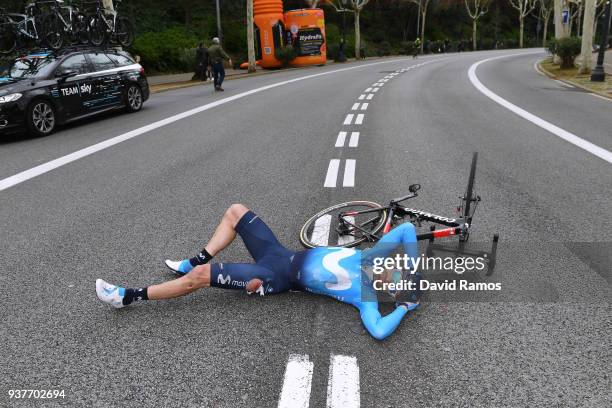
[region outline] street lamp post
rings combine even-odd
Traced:
[[[604,19],[603,35],[600,44],[596,67],[592,70],[591,81],[599,82],[603,82],[605,79],[605,73],[603,65],[606,48],[608,40],[609,31],[610,25],[610,19],[611,1],[609,1],[603,6],[607,7]]]
[[[346,60],[345,52],[346,36],[346,0],[341,0],[342,8],[342,36],[341,41],[336,60],[339,62],[345,62]]]

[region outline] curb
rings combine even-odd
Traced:
[[[548,77],[552,79],[556,80],[581,89],[585,91],[605,98],[612,101],[612,95],[598,91],[593,90],[586,87],[580,84],[563,78],[559,78],[554,74],[549,71],[540,64],[545,59],[540,59],[542,60],[537,61],[536,65],[539,70]]]

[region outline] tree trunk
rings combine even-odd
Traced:
[[[544,21],[543,32],[542,47],[544,47],[545,48],[547,44],[547,38],[548,26],[550,15],[551,14],[547,14],[545,17]]]
[[[356,59],[360,59],[361,57],[360,36],[360,12],[359,10],[355,10],[355,19],[354,23],[355,31],[355,55]]]
[[[253,0],[247,0],[247,36],[248,58],[248,72],[251,73],[256,71],[255,57],[254,38],[254,31],[253,8]]]
[[[523,44],[524,28],[524,18],[521,14],[519,18],[520,22],[519,43],[519,48],[523,48]]]
[[[425,30],[426,16],[427,12],[426,8],[423,8],[422,16],[421,33],[421,53],[422,55],[424,50],[425,36]]]
[[[578,59],[579,67],[579,74],[587,74],[591,72],[592,64],[592,43],[596,4],[596,0],[585,0],[585,4],[582,35],[581,54]]]
[[[473,19],[472,31],[472,35],[473,51],[476,51],[477,47],[477,19]]]

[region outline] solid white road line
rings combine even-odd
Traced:
[[[359,369],[356,358],[351,356],[331,355],[330,362],[329,377],[327,391],[327,408],[360,408],[360,398]]]
[[[349,143],[349,147],[357,147],[358,145],[359,140],[360,132],[352,132],[351,135]]]
[[[355,122],[356,125],[361,125],[363,123],[364,119],[364,114],[357,114],[357,116]]]
[[[349,243],[355,241],[355,236],[353,235],[342,235],[338,237],[338,240],[337,245],[341,246]],[[355,216],[344,216],[343,218],[348,222],[354,224],[355,220]]]
[[[567,131],[530,113],[506,100],[493,92],[481,83],[476,74],[476,70],[478,66],[486,62],[498,59],[511,57],[528,55],[534,53],[541,53],[541,51],[535,52],[504,55],[485,59],[471,65],[468,71],[468,76],[470,81],[478,90],[486,96],[502,106],[534,124],[566,141],[612,164],[612,152],[602,148]]]
[[[343,181],[343,187],[354,187],[355,183],[355,168],[356,160],[352,159],[348,159],[345,161],[345,165]]]
[[[359,103],[354,103],[351,109],[352,110],[358,110],[358,109],[360,105]]]
[[[342,147],[344,146],[345,140],[347,133],[346,131],[340,131],[337,138],[336,142],[335,147]]]
[[[308,408],[310,396],[313,370],[313,363],[309,361],[308,356],[296,355],[290,355],[288,361],[278,405],[279,408]]]
[[[329,187],[331,188],[336,187],[336,182],[340,163],[340,159],[332,159],[329,164],[327,173],[324,185],[324,187]]]
[[[367,110],[367,109],[369,105],[369,103],[363,103],[361,107],[362,112],[363,111]]]
[[[575,88],[572,85],[568,84],[563,81],[555,79],[553,80],[561,85],[561,86],[569,88]]]
[[[318,246],[329,246],[329,238],[331,227],[331,222],[332,218],[331,214],[325,214],[317,219],[314,224],[313,231],[311,237],[311,242]]]
[[[593,93],[588,93],[591,95],[600,99],[604,100],[608,102],[612,102],[612,99],[606,97]]]
[[[365,94],[361,94],[358,98],[359,100],[363,100],[364,99],[366,95]]]
[[[547,76],[540,70],[539,66],[539,63],[543,60],[536,60],[533,66],[534,70],[539,74],[543,76]]]
[[[205,111],[248,96],[278,87],[318,77],[346,71],[384,64],[405,61],[405,58],[362,64],[299,77],[256,88],[227,97],[169,117],[152,123],[72,153],[51,161],[45,163],[4,179],[0,180],[0,191],[4,190],[62,166],[110,147],[143,134]]]
[[[368,94],[366,98],[367,100],[371,100],[373,98],[374,94]]]
[[[352,122],[354,115],[352,114],[347,114],[347,115],[343,123],[345,125],[350,125]]]

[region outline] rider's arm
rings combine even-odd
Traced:
[[[364,251],[362,255],[364,262],[372,262],[376,258],[383,258],[387,256],[391,253],[401,244],[403,245],[404,253],[413,259],[417,259],[418,249],[416,235],[416,230],[413,224],[407,222],[396,227],[381,238],[374,247]]]
[[[398,307],[391,313],[383,317],[381,316],[376,302],[365,302],[360,304],[359,308],[362,321],[367,330],[371,336],[378,340],[383,340],[395,331],[402,319],[408,311],[405,307]]]

